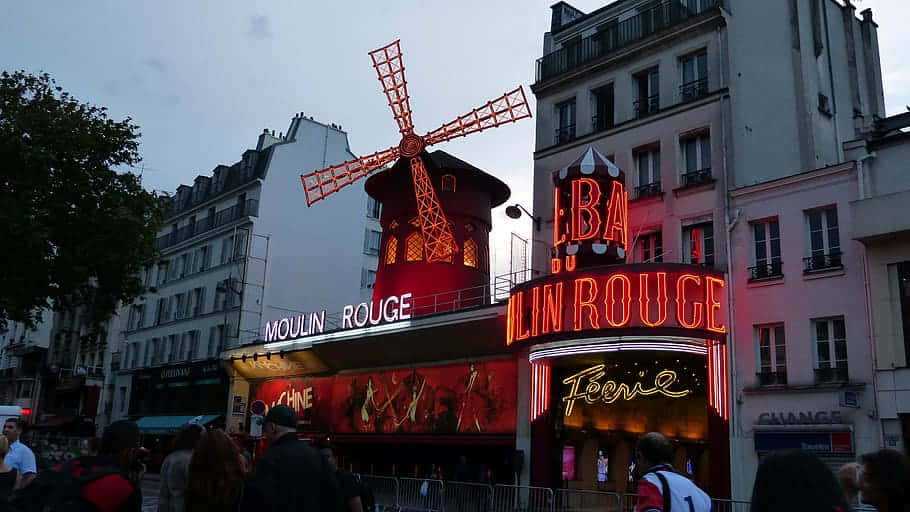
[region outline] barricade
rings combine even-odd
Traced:
[[[486,484],[450,481],[446,481],[444,488],[444,503],[446,512],[492,512],[493,486]]]
[[[506,485],[496,485],[493,489],[493,512],[552,512],[554,501],[552,489],[541,487]]]
[[[635,512],[635,507],[637,503],[637,494],[630,493],[622,494],[622,512]]]
[[[406,511],[434,512],[443,510],[443,498],[444,488],[443,481],[434,479],[406,478],[401,477],[399,481],[398,503],[400,510]]]
[[[727,499],[712,499],[712,512],[749,512],[751,506],[750,502],[744,501],[739,501]]]
[[[376,504],[379,505],[381,511],[396,511],[399,509],[398,500],[398,481],[395,477],[372,475],[361,475],[361,480],[370,489],[373,494]]]
[[[555,511],[560,512],[621,512],[621,497],[618,493],[590,490],[566,489],[557,489],[555,492]]]

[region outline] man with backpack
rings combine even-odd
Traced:
[[[337,480],[343,500],[343,512],[374,512],[375,502],[372,492],[359,476],[339,468],[336,448],[327,442],[319,444],[320,451]]]
[[[44,472],[28,487],[16,492],[5,510],[20,512],[141,512],[142,498],[139,483],[144,473],[144,467],[139,460],[139,430],[134,422],[124,420],[113,423],[104,430],[99,455],[79,457],[57,467],[55,471]]]
[[[658,432],[651,432],[642,436],[636,448],[637,467],[643,469],[638,485],[638,500],[634,512],[711,512],[712,504],[709,496],[686,477],[676,472],[670,463],[673,456],[673,446],[668,438]]]

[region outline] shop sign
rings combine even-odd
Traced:
[[[755,450],[760,453],[764,453],[785,450],[797,449],[814,453],[852,453],[854,449],[851,432],[756,432],[754,436]]]
[[[762,425],[818,425],[839,424],[844,423],[840,411],[820,411],[814,412],[808,411],[806,412],[764,412],[759,415],[757,424]]]
[[[178,366],[167,367],[157,370],[157,378],[161,381],[168,381],[182,379],[189,379],[202,377],[219,374],[221,368],[219,362],[192,365]]]
[[[632,383],[620,382],[612,380],[600,381],[606,374],[604,370],[605,364],[599,364],[588,368],[566,378],[562,382],[570,387],[568,393],[562,397],[562,402],[566,402],[565,417],[571,416],[575,402],[582,399],[588,404],[602,403],[611,404],[621,399],[627,401],[646,396],[658,395],[670,398],[679,398],[687,396],[694,391],[687,389],[671,389],[677,381],[677,374],[674,370],[665,369],[658,372],[653,379],[653,383],[643,384],[640,379]],[[638,372],[639,379],[645,377],[645,372]]]
[[[378,325],[382,323],[393,322],[411,318],[411,293],[388,297],[380,300],[376,305],[373,300],[353,305],[345,305],[342,311],[341,330],[347,329]],[[269,342],[300,338],[325,332],[325,325],[326,309],[322,311],[282,318],[266,323],[264,327],[264,341]]]

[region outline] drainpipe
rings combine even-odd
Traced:
[[[877,153],[873,151],[856,159],[858,186],[858,199],[862,200],[867,198],[866,179],[863,162],[867,159],[876,157]]]

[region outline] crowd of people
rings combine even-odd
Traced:
[[[270,512],[285,511],[374,512],[372,495],[359,477],[338,468],[336,448],[327,443],[312,444],[297,438],[298,417],[291,407],[275,406],[266,415],[262,432],[270,447],[256,462],[255,471],[233,440],[220,429],[208,429],[194,421],[184,426],[174,441],[174,449],[161,464],[158,512]],[[140,446],[140,431],[133,421],[117,421],[106,428],[101,439],[87,441],[83,447],[85,454],[38,476],[34,454],[20,439],[23,424],[15,417],[5,422],[0,440],[0,512],[50,512],[80,510],[111,512],[141,512],[142,504],[141,481],[146,471],[142,459],[149,453]],[[910,512],[910,458],[895,450],[884,449],[861,456],[858,462],[845,465],[835,474],[816,455],[797,450],[770,454],[762,459],[756,475],[750,507],[750,512],[849,512],[858,506],[882,512]],[[685,476],[672,467],[673,443],[662,434],[651,432],[641,437],[636,448],[638,497],[635,512],[712,512],[712,499]]]

